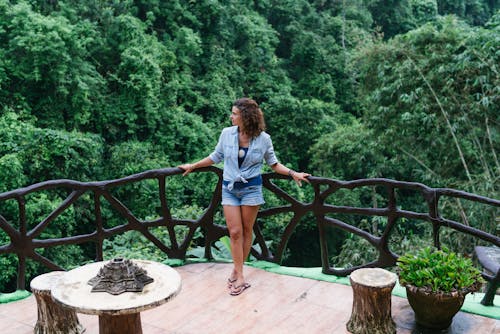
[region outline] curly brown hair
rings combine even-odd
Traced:
[[[266,127],[263,113],[256,101],[252,99],[248,98],[241,98],[234,101],[233,106],[237,108],[240,111],[242,119],[243,127],[244,128],[240,130],[245,133],[251,137],[257,137],[263,130],[264,132]]]

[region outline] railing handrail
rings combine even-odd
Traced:
[[[0,246],[0,254],[16,254],[19,262],[17,277],[17,289],[25,289],[26,267],[26,259],[29,258],[42,264],[52,270],[65,270],[39,253],[35,249],[65,245],[80,244],[86,242],[96,242],[96,261],[103,260],[103,241],[111,236],[132,230],[140,232],[171,258],[184,258],[195,231],[201,227],[205,233],[205,257],[211,259],[211,244],[228,234],[226,227],[214,223],[214,216],[221,198],[222,169],[211,166],[195,171],[213,173],[218,177],[210,203],[203,214],[196,220],[172,218],[167,204],[165,181],[167,177],[181,174],[182,170],[178,168],[167,168],[150,170],[113,180],[86,182],[64,179],[46,181],[0,194],[0,201],[16,200],[19,208],[18,229],[10,225],[0,211],[0,229],[8,235],[11,242]],[[400,181],[382,178],[374,178],[343,181],[320,177],[311,176],[309,180],[314,190],[314,199],[307,203],[300,202],[275,184],[273,179],[288,179],[290,177],[267,172],[263,177],[263,186],[289,204],[259,210],[258,218],[263,218],[286,212],[293,214],[281,237],[274,254],[269,249],[260,230],[259,224],[255,224],[255,242],[261,247],[259,252],[254,246],[251,253],[258,259],[281,263],[288,242],[296,226],[306,214],[312,213],[315,217],[320,236],[321,257],[323,273],[344,276],[359,268],[368,267],[388,267],[394,265],[398,256],[389,249],[388,245],[390,233],[399,218],[416,219],[431,222],[433,229],[434,246],[440,247],[439,228],[445,226],[491,243],[500,247],[500,237],[455,221],[441,217],[438,207],[440,197],[445,196],[463,199],[500,208],[499,200],[449,188],[432,188],[420,183]],[[354,234],[367,240],[380,253],[376,260],[366,264],[349,268],[335,269],[330,264],[325,230],[329,227],[335,227]],[[36,239],[46,227],[86,192],[92,192],[94,201],[95,229],[91,233],[51,239]],[[142,221],[136,218],[127,207],[110,193],[112,188],[148,179],[157,180],[161,207],[161,218],[149,221]],[[338,206],[326,203],[329,197],[340,189],[354,189],[368,186],[386,187],[389,202],[385,208]],[[71,191],[61,204],[31,229],[27,230],[26,211],[26,196],[34,192],[53,189],[67,189]],[[330,216],[335,213],[346,214],[358,214],[387,217],[387,223],[380,237]],[[395,189],[408,189],[420,192],[427,203],[428,213],[423,213],[398,209]],[[126,224],[104,229],[101,213],[101,200],[105,200],[127,220]],[[168,229],[170,240],[170,247],[158,239],[148,230],[148,227],[163,226]],[[178,241],[173,228],[178,225],[186,226],[189,230],[184,240]]]

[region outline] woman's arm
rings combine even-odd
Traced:
[[[198,162],[191,164],[184,164],[177,166],[180,168],[184,170],[183,176],[185,176],[194,170],[198,168],[207,167],[212,165],[215,163],[209,158],[211,157],[206,157],[203,159],[198,161]]]
[[[276,173],[284,175],[288,175],[292,177],[295,182],[300,186],[302,185],[302,181],[309,183],[309,181],[306,177],[312,176],[310,174],[301,172],[297,172],[285,166],[280,163],[276,163],[271,166],[271,167]]]

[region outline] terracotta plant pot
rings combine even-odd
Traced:
[[[457,292],[453,293],[441,293],[429,292],[427,289],[419,288],[410,285],[406,286],[407,298],[411,307],[414,311],[417,324],[423,327],[431,329],[445,329],[450,326],[456,313],[460,310],[464,302],[465,294]]]

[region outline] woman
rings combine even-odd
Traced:
[[[230,237],[230,245],[234,268],[228,280],[228,285],[231,295],[236,296],[251,286],[245,280],[243,273],[243,262],[248,257],[252,245],[253,227],[259,210],[259,206],[265,203],[263,198],[261,169],[264,161],[277,173],[291,176],[300,187],[303,181],[308,182],[307,178],[310,174],[298,172],[292,170],[279,163],[275,155],[271,138],[265,131],[264,115],[256,102],[248,98],[240,98],[233,103],[231,114],[232,127],[224,128],[222,131],[214,151],[207,157],[193,164],[183,164],[178,167],[184,170],[183,176],[198,168],[205,167],[224,161],[223,176],[222,203],[224,214]]]

